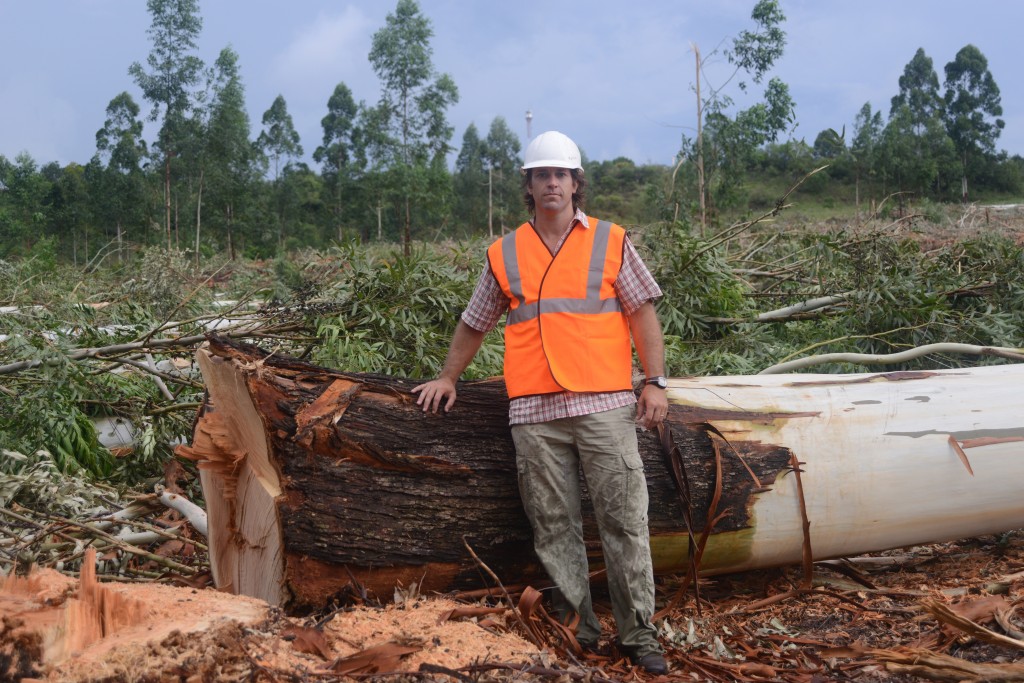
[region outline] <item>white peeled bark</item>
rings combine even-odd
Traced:
[[[669,403],[705,411],[728,411],[737,417],[708,419],[728,439],[785,446],[801,461],[801,480],[814,559],[831,558],[918,544],[996,533],[1024,527],[1024,393],[1024,363],[956,370],[837,375],[798,374],[670,379]],[[801,562],[804,537],[796,477],[788,471],[752,500],[751,535],[744,559],[716,569],[728,571]],[[709,552],[724,538],[710,537]]]

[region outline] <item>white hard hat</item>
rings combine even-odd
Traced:
[[[567,136],[557,131],[547,131],[536,136],[528,145],[524,154],[524,163],[522,170],[541,167],[552,167],[576,169],[582,172],[581,155],[578,146]]]

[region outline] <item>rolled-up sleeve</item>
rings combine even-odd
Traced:
[[[626,238],[623,251],[623,262],[618,275],[614,284],[614,288],[626,315],[630,315],[646,302],[656,300],[662,296],[662,291],[632,244],[630,240]]]
[[[477,331],[486,333],[494,328],[508,309],[509,302],[490,269],[489,263],[485,262],[485,266],[479,278],[472,296],[461,316],[462,320],[470,327]]]

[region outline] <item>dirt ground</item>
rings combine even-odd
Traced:
[[[509,609],[507,601],[412,595],[391,606],[339,605],[311,617],[293,618],[259,601],[206,589],[150,583],[97,582],[91,575],[77,580],[50,570],[36,570],[26,578],[7,578],[0,587],[0,680],[82,682],[417,680],[486,681],[614,681],[654,679],[633,667],[615,648],[609,605],[599,586],[594,595],[606,636],[599,654],[574,653],[536,608]],[[668,612],[658,623],[672,671],[659,680],[820,682],[831,681],[1024,681],[1024,616],[1016,613],[1024,602],[1024,531],[816,564],[810,588],[800,566],[701,579],[699,611],[692,587],[679,597],[680,576],[659,577],[658,604]]]

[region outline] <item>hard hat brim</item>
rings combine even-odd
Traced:
[[[583,172],[582,165],[569,163],[564,160],[550,159],[546,159],[544,160],[535,160],[522,166],[523,171],[534,168],[550,167],[574,169]]]

